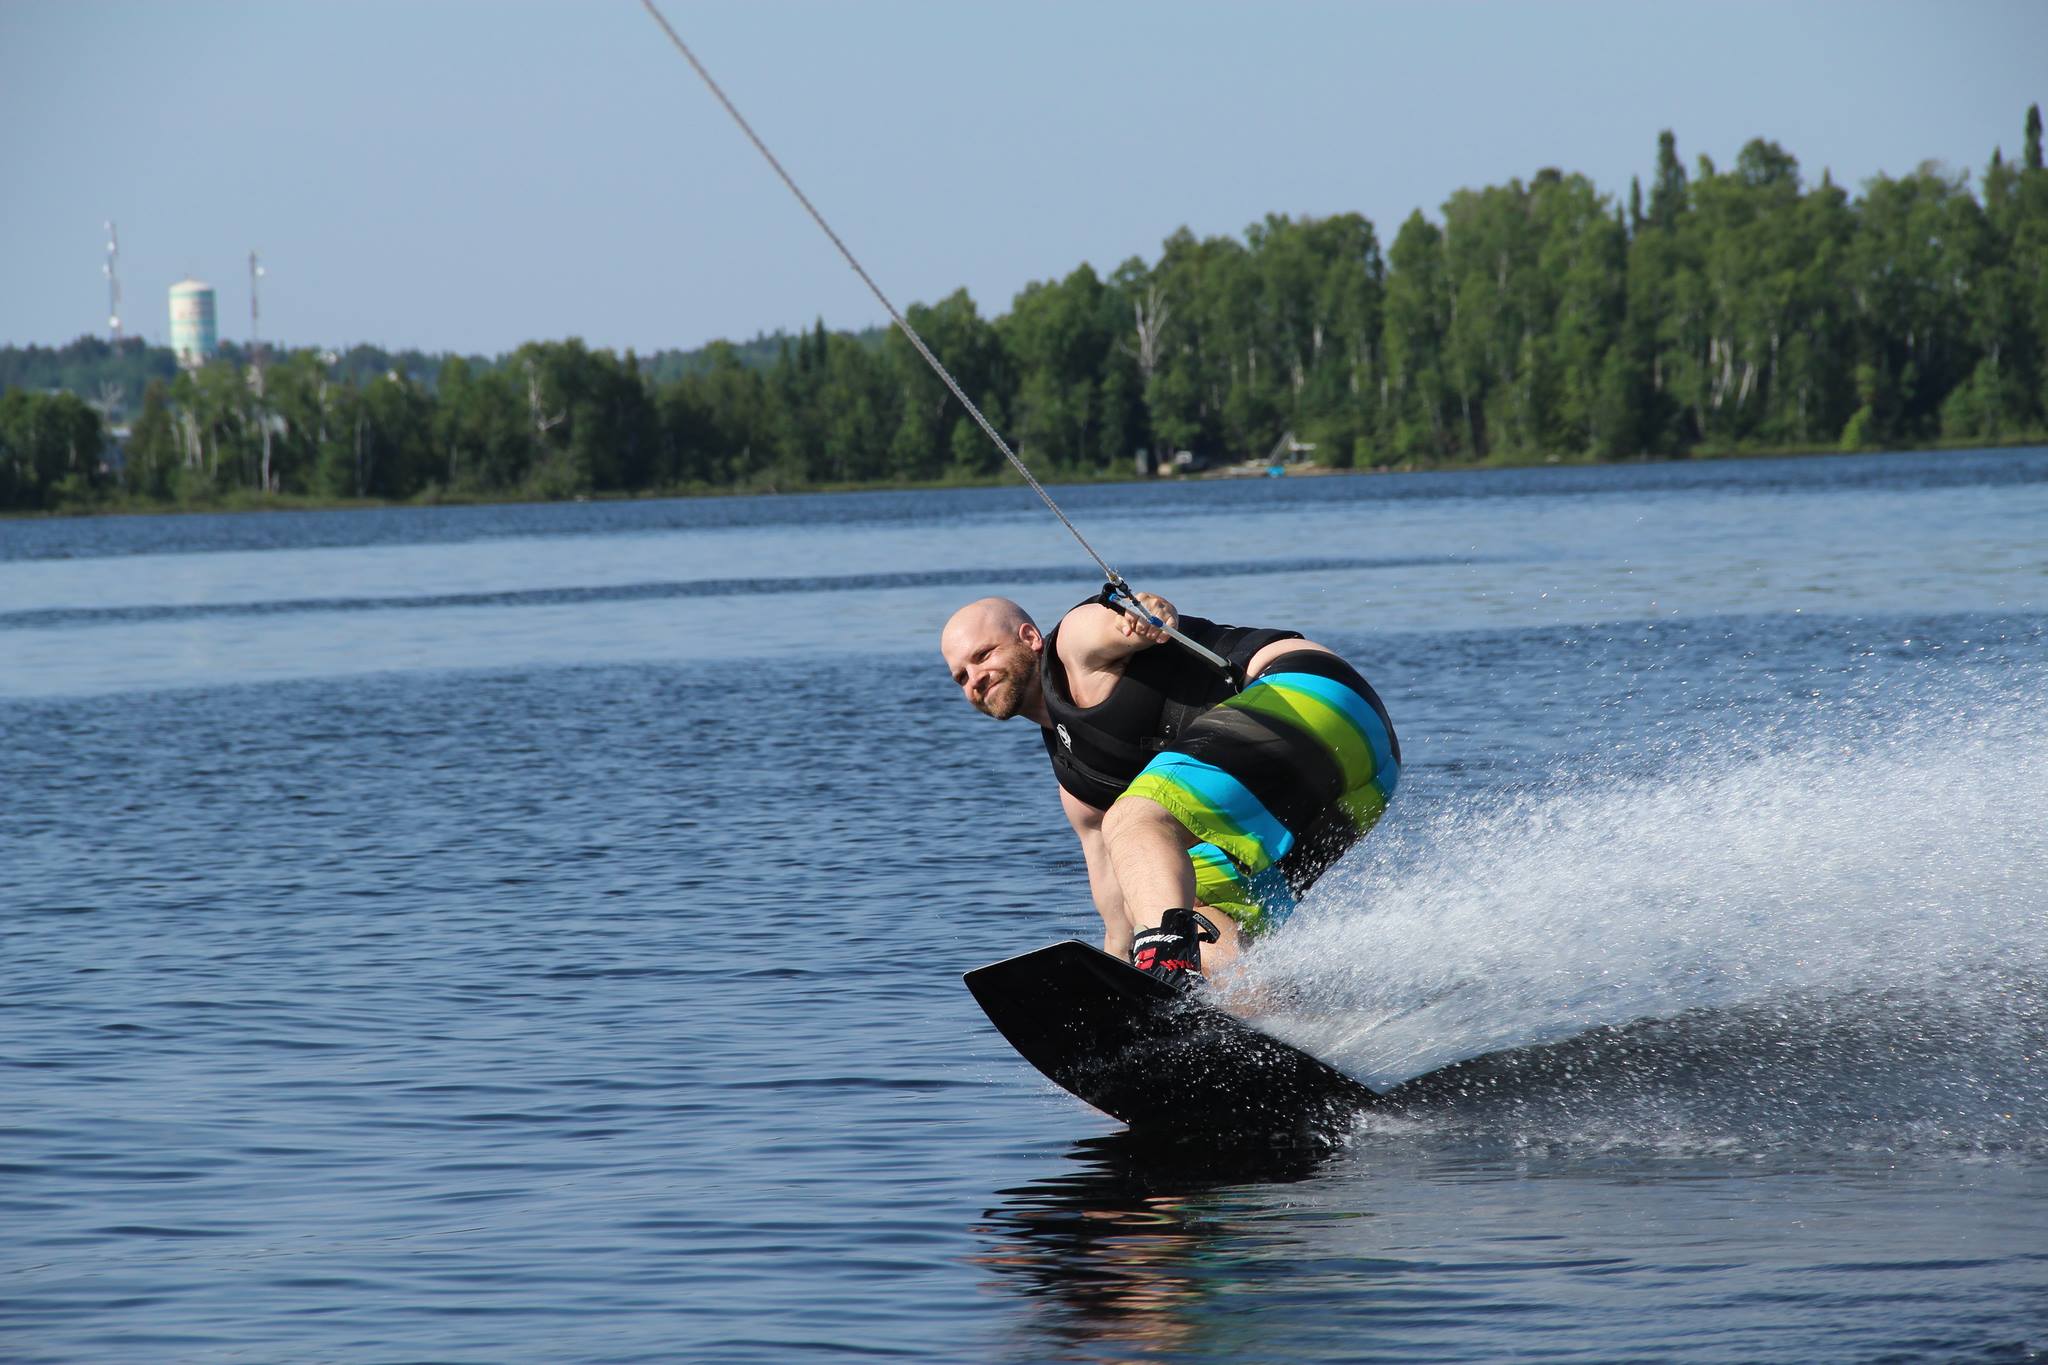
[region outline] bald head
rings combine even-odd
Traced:
[[[941,654],[952,677],[972,705],[996,719],[1007,719],[1020,713],[1039,720],[1044,707],[1038,680],[1038,656],[1044,640],[1030,615],[1016,602],[1003,597],[987,597],[968,604],[951,615],[941,632]]]
[[[949,641],[977,638],[990,634],[1005,636],[1015,635],[1019,626],[1036,624],[1020,604],[1008,598],[992,596],[976,600],[958,609],[948,620],[942,631],[941,644],[942,655],[947,653]]]

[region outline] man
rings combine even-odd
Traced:
[[[1013,600],[991,597],[961,607],[942,630],[941,653],[954,680],[975,708],[1001,721],[1020,714],[1041,727],[1069,821],[1080,839],[1096,907],[1104,920],[1103,949],[1183,988],[1202,978],[1203,942],[1212,967],[1232,963],[1248,938],[1280,921],[1310,885],[1378,820],[1398,780],[1399,746],[1383,705],[1362,676],[1335,653],[1290,631],[1233,627],[1177,615],[1170,603],[1148,593],[1137,596],[1150,614],[1230,661],[1230,677],[1150,624],[1097,598],[1075,606],[1048,635]]]

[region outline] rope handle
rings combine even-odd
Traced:
[[[1119,576],[1105,584],[1096,600],[1106,607],[1127,612],[1166,634],[1172,639],[1219,670],[1236,685],[1239,681],[1237,670],[1228,659],[1192,639],[1150,612],[1140,603],[1126,580]]]

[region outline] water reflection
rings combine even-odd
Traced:
[[[1111,1358],[1173,1350],[1188,1343],[1209,1317],[1200,1310],[1208,1299],[1242,1280],[1254,1261],[1268,1260],[1277,1232],[1261,1216],[1269,1204],[1253,1188],[1301,1181],[1319,1172],[1342,1149],[1336,1144],[1226,1147],[1145,1137],[1127,1131],[1080,1141],[1067,1154],[1072,1169],[1009,1190],[972,1230],[981,1248],[970,1260],[988,1269],[997,1288],[1030,1302],[1028,1332],[1065,1352],[1085,1347]]]

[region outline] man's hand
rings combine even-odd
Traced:
[[[1172,637],[1143,618],[1128,600],[1119,597],[1113,607],[1104,594],[1078,605],[1063,618],[1057,632],[1057,655],[1068,671],[1068,688],[1077,705],[1099,705],[1120,676],[1125,663],[1135,654],[1168,641]],[[1133,594],[1140,608],[1172,626],[1180,620],[1174,605],[1155,594]]]
[[[1119,612],[1118,625],[1121,635],[1151,644],[1166,643],[1171,637],[1163,630],[1153,625],[1126,607]],[[1147,612],[1168,627],[1178,626],[1178,616],[1174,605],[1153,593],[1139,592],[1134,594],[1135,601]]]

